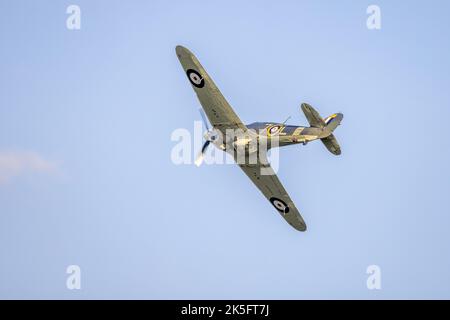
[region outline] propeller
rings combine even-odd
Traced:
[[[197,157],[194,162],[197,167],[199,167],[202,163],[204,159],[204,155],[207,149],[207,148],[211,142],[211,140],[206,140],[202,147],[201,151],[198,153]],[[210,128],[205,114],[203,110],[204,109],[199,109],[203,122],[208,132],[210,131]]]
[[[203,109],[199,109],[199,111],[205,126],[208,131],[210,130],[209,124],[207,123],[209,123],[206,117],[206,115]]]

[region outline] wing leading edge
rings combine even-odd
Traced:
[[[248,130],[233,110],[204,68],[202,66],[196,57],[187,49],[181,46],[176,46],[176,53],[181,64],[210,122],[215,128],[220,130],[224,135],[227,129],[241,129],[245,131]]]

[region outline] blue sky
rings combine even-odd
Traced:
[[[450,189],[450,130],[446,120],[450,117],[450,42],[449,3],[445,1],[287,1],[280,3],[257,1],[131,1],[1,1],[0,6],[0,298],[123,298],[176,299],[219,298],[290,299],[319,298],[450,298],[450,215],[447,202]],[[341,157],[332,156],[319,142],[282,149],[279,176],[308,224],[308,232],[299,234],[282,219],[237,166],[176,166],[170,161],[171,133],[178,128],[193,129],[193,120],[199,120],[199,104],[174,53],[178,43],[192,49],[243,121],[283,121],[291,114],[290,124],[307,125],[299,104],[309,102],[324,116],[338,111],[346,115],[336,134],[342,148]],[[366,29],[366,7],[375,3],[381,8],[382,30]],[[381,269],[382,290],[366,289],[366,267],[377,264]],[[66,29],[66,8],[73,3],[81,7],[81,30]],[[75,264],[81,267],[81,290],[66,289],[66,267]]]

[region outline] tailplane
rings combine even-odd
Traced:
[[[329,151],[335,155],[339,155],[341,154],[341,150],[339,145],[334,135],[332,134],[331,133],[328,137],[324,138],[321,139],[321,140],[325,146]]]
[[[334,114],[324,119],[322,119],[318,112],[311,106],[309,104],[303,103],[301,107],[311,127],[314,127],[322,129],[322,133],[319,137],[324,144],[327,149],[332,153],[336,155],[340,155],[341,151],[340,147],[334,135],[333,136],[333,131],[339,126],[343,118],[343,113],[338,113]]]

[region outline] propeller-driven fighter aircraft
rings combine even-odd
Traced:
[[[277,140],[277,146],[284,146],[301,143],[305,145],[309,142],[320,139],[328,150],[335,155],[339,155],[342,151],[333,133],[344,117],[340,112],[323,119],[309,104],[303,103],[301,107],[311,127],[286,125],[282,123],[268,122],[258,122],[247,125],[243,124],[197,59],[189,50],[181,46],[176,46],[176,54],[200,102],[212,128],[210,128],[203,113],[202,116],[207,130],[204,136],[205,142],[195,162],[199,166],[202,161],[206,150],[211,143],[221,150],[229,153],[237,160],[236,152],[238,148],[243,147],[245,157],[249,158],[250,154],[257,154],[254,161],[236,161],[239,166],[287,222],[295,229],[301,231],[306,231],[306,225],[298,210],[268,162],[265,153],[259,152],[263,141],[267,141],[268,145],[267,150],[273,145],[272,141]],[[239,131],[239,135],[230,136],[226,133],[230,130]]]

